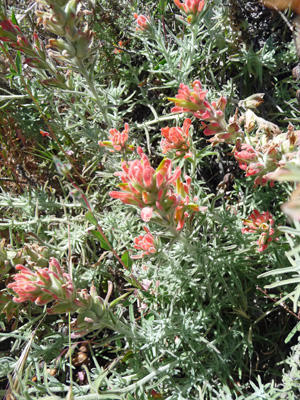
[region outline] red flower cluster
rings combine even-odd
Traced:
[[[135,238],[134,239],[134,248],[142,251],[142,253],[131,257],[133,259],[139,259],[144,257],[144,256],[153,254],[157,252],[156,245],[157,247],[156,241],[152,234],[151,234],[149,229],[146,227],[144,227],[145,232],[146,230],[146,235],[141,235]]]
[[[119,185],[122,190],[121,192],[113,191],[109,193],[111,197],[119,199],[126,204],[132,204],[137,206],[142,209],[141,215],[143,220],[146,222],[150,220],[154,209],[156,209],[159,203],[164,201],[167,195],[170,185],[180,177],[181,171],[178,166],[173,175],[171,174],[172,162],[168,159],[164,159],[157,169],[156,172],[151,166],[148,158],[139,146],[137,149],[141,159],[122,163],[122,167],[123,171],[115,173],[115,175],[120,177],[123,182]]]
[[[181,170],[178,166],[172,176],[172,161],[169,159],[164,159],[155,171],[151,166],[149,160],[143,152],[141,148],[137,148],[138,153],[142,159],[122,163],[122,167],[123,171],[114,173],[121,178],[122,182],[119,186],[122,191],[113,191],[109,193],[111,197],[119,199],[126,204],[131,204],[141,208],[141,216],[143,221],[148,222],[153,216],[154,211],[161,221],[175,221],[178,230],[184,226],[184,221],[190,211],[199,211],[199,207],[195,204],[191,203],[188,196],[190,185],[190,181],[184,184],[180,181]],[[175,184],[177,191],[172,188]]]
[[[209,103],[206,98],[207,90],[203,90],[200,80],[195,80],[192,85],[192,89],[182,83],[181,84],[177,95],[173,98],[169,98],[167,99],[175,103],[175,107],[171,108],[171,112],[181,113],[186,112],[192,113],[195,117],[207,122],[208,124],[203,122],[204,132],[205,135],[212,135],[223,132],[227,132],[227,125],[224,116],[224,112],[226,105],[226,98],[222,97],[216,102]]]
[[[165,155],[168,151],[176,150],[176,156],[184,156],[184,158],[192,157],[192,154],[190,150],[189,133],[189,129],[191,125],[191,121],[188,117],[184,122],[182,128],[178,127],[171,127],[173,128],[166,127],[161,129],[161,133],[164,138],[161,143],[162,151]]]
[[[242,223],[248,227],[242,229],[242,233],[253,233],[260,234],[260,237],[257,242],[259,246],[257,250],[260,252],[264,251],[268,247],[268,243],[274,239],[273,235],[274,235],[275,231],[273,227],[274,225],[274,221],[271,215],[268,211],[260,214],[259,210],[254,210],[252,214]]]
[[[38,305],[43,305],[55,300],[61,302],[59,305],[61,309],[68,311],[73,303],[76,295],[76,291],[69,274],[65,273],[56,259],[52,257],[50,260],[48,268],[41,268],[34,272],[30,270],[22,265],[17,265],[16,269],[20,271],[14,278],[14,282],[7,285],[7,288],[11,289],[19,296],[12,298],[14,302],[19,303],[30,300],[34,302]],[[47,311],[50,313],[56,311],[55,306],[51,309]]]
[[[178,0],[174,0],[174,2],[178,8],[184,12],[188,17],[187,20],[190,24],[196,22],[198,17],[203,9],[203,8],[205,4],[205,0],[186,0],[182,3]]]
[[[128,145],[126,144],[128,139],[129,126],[127,122],[126,124],[125,122],[124,129],[121,133],[114,128],[109,130],[110,136],[110,141],[105,141],[103,142],[99,141],[98,144],[102,147],[106,147],[110,149],[109,151],[111,152],[115,152],[116,151],[125,153],[128,152],[133,152],[134,150],[134,146],[132,145]]]
[[[195,118],[202,120],[201,123],[204,129],[203,133],[207,136],[215,135],[209,141],[213,146],[219,143],[227,143],[235,146],[233,153],[235,158],[239,163],[240,168],[246,171],[246,176],[255,176],[254,185],[265,185],[269,180],[271,186],[273,185],[272,178],[272,173],[283,167],[286,163],[297,157],[297,152],[298,146],[296,133],[292,125],[289,126],[287,133],[282,133],[277,126],[256,116],[249,108],[253,108],[257,107],[262,101],[263,94],[256,94],[241,102],[241,106],[248,108],[244,116],[238,117],[237,113],[226,122],[224,113],[226,106],[226,100],[223,96],[216,102],[209,102],[206,98],[207,90],[203,90],[202,86],[199,80],[195,80],[192,85],[192,88],[181,83],[178,93],[175,98],[168,98],[176,104],[170,111],[179,113],[188,112],[193,114]],[[162,133],[166,132],[167,140],[162,142],[163,149],[178,148],[185,145],[184,141],[187,142],[187,133],[177,128],[172,128],[173,132],[167,128],[163,128]],[[240,128],[242,123],[248,134],[256,128],[258,133],[265,133],[262,135],[256,135],[253,140],[245,139],[244,131]],[[183,147],[181,151],[177,155],[182,154]],[[173,136],[170,135],[174,132]]]
[[[136,30],[137,31],[146,31],[149,27],[149,18],[143,15],[139,15],[136,13],[133,14],[133,15],[136,20],[137,25]]]

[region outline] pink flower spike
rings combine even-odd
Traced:
[[[14,298],[15,302],[19,303],[30,300],[34,302],[38,305],[43,305],[55,300],[67,305],[68,304],[72,303],[75,296],[70,296],[74,291],[74,286],[70,279],[69,275],[63,272],[63,270],[58,262],[55,258],[51,258],[49,264],[49,268],[41,268],[34,272],[30,271],[25,266],[18,265],[17,268],[20,272],[14,276],[14,282],[10,283],[7,287],[15,292],[19,296]]]
[[[133,15],[136,20],[137,26],[135,30],[137,31],[141,31],[143,32],[149,29],[149,18],[143,15],[139,15],[136,13],[133,14]]]
[[[142,253],[135,256],[132,256],[133,259],[136,259],[141,258],[147,255],[153,254],[157,252],[156,245],[156,241],[152,234],[151,234],[149,229],[146,227],[144,227],[145,232],[146,230],[146,235],[141,235],[135,238],[134,239],[134,248],[142,251]]]
[[[134,146],[132,145],[128,145],[127,143],[128,137],[129,127],[128,123],[125,123],[124,128],[125,129],[121,132],[114,128],[109,130],[110,137],[110,141],[105,141],[103,142],[99,141],[98,144],[102,147],[107,147],[111,152],[115,152],[115,151],[124,153],[128,152],[132,152],[134,150]]]
[[[180,2],[180,0],[174,0],[174,2],[179,9],[185,13],[188,17],[188,22],[191,23],[196,22],[197,18],[201,12],[205,4],[205,0],[183,0],[183,3]]]
[[[49,265],[49,269],[53,271],[54,269],[56,273],[61,275],[63,272],[63,271],[57,259],[53,257],[51,257],[50,260]]]
[[[29,275],[34,276],[34,273],[31,271],[26,267],[20,264],[19,264],[17,265],[16,265],[15,269],[21,271],[23,275]]]
[[[184,156],[188,153],[190,153],[189,133],[189,129],[191,125],[191,120],[188,118],[186,118],[183,124],[183,128],[177,127],[173,127],[171,128],[167,127],[161,129],[161,133],[163,137],[161,144],[163,155],[169,151],[175,150],[177,156]]]
[[[122,171],[114,174],[120,177],[123,182],[119,184],[120,192],[113,191],[108,194],[113,198],[121,200],[124,204],[131,204],[141,209],[141,217],[143,221],[148,222],[156,211],[158,217],[168,223],[172,219],[177,207],[180,205],[186,210],[193,212],[197,211],[194,204],[190,202],[188,196],[190,181],[185,184],[181,183],[179,187],[180,194],[175,192],[174,188],[176,181],[180,180],[181,171],[180,166],[176,168],[172,175],[172,163],[170,159],[164,159],[155,171],[151,166],[147,157],[143,152],[141,148],[137,148],[137,152],[142,158],[122,163]],[[189,121],[188,120],[185,126],[188,130]]]

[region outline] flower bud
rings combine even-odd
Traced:
[[[263,98],[265,94],[263,93],[257,93],[250,96],[244,100],[240,101],[238,105],[240,106],[238,107],[243,107],[247,109],[256,109],[262,102],[263,104]]]
[[[68,43],[62,39],[50,39],[49,42],[49,46],[57,50],[62,53],[63,53],[64,57],[68,58],[72,58],[76,56],[76,49],[72,44]]]
[[[92,31],[88,29],[87,25],[85,29],[83,32],[79,30],[79,37],[76,42],[75,47],[76,45],[76,56],[80,59],[84,59],[90,56],[91,52],[91,48],[93,41],[93,35]]]
[[[137,25],[136,30],[136,31],[140,31],[144,32],[150,29],[150,24],[149,26],[150,21],[148,17],[143,15],[139,15],[136,13],[133,14],[133,15],[136,20]]]

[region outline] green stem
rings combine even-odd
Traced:
[[[131,327],[125,323],[119,320],[115,325],[111,326],[111,328],[110,329],[117,332],[124,337],[129,340],[133,340],[139,342],[146,342],[146,338],[138,333],[135,328],[131,329]]]
[[[73,351],[71,337],[71,314],[69,311],[68,316],[68,324],[69,332],[68,336],[69,346],[69,360],[70,372],[69,370],[70,376],[70,389],[72,389],[73,381],[72,361],[72,357]]]
[[[198,24],[193,24],[191,28],[191,40],[189,48],[189,56],[187,66],[187,74],[193,63],[195,54],[196,41],[198,32]]]
[[[90,90],[94,96],[94,97],[102,115],[104,120],[108,127],[108,128],[112,128],[111,122],[108,117],[107,111],[105,107],[103,105],[95,87],[93,81],[92,81],[88,72],[81,59],[76,58],[76,63],[79,68],[79,72],[82,74],[86,81]]]
[[[178,119],[178,114],[168,114],[168,115],[160,117],[157,118],[151,121],[145,122],[141,124],[136,124],[137,128],[141,128],[141,127],[153,125],[158,123],[159,122],[171,120]]]

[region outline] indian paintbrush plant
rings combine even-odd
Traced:
[[[95,286],[93,284],[89,290],[85,289],[77,290],[69,274],[65,272],[57,260],[51,257],[47,268],[39,268],[33,271],[19,264],[15,267],[19,273],[14,276],[14,281],[6,286],[14,295],[13,300],[16,304],[31,301],[40,306],[46,305],[51,303],[51,307],[45,311],[49,314],[54,314],[77,313],[77,317],[72,323],[73,337],[76,338],[87,334],[95,330],[100,331],[105,328],[110,329],[119,333],[128,335],[137,339],[138,335],[118,316],[114,314],[114,308],[127,294],[127,293],[109,304],[109,299],[113,289],[112,283],[109,281],[109,289],[106,298],[102,299],[98,294]]]

